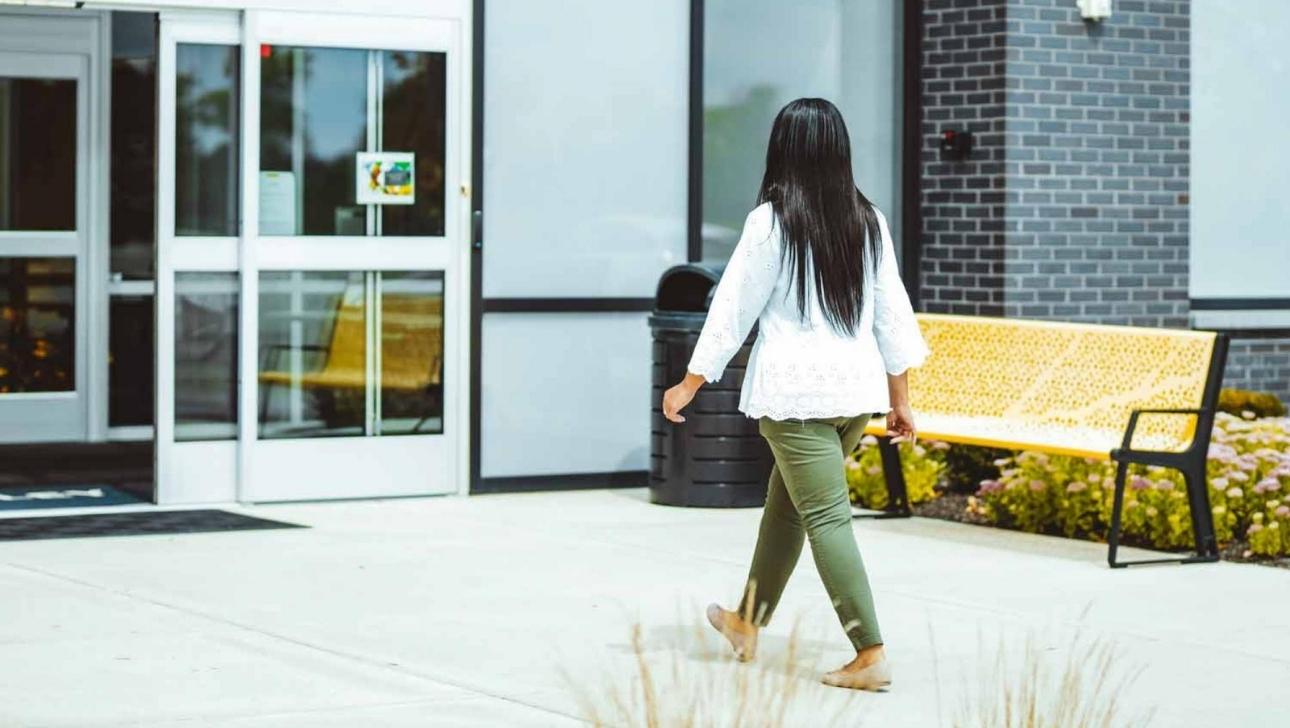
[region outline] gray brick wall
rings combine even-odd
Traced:
[[[1290,406],[1290,338],[1247,338],[1233,340],[1230,345],[1229,354],[1224,380],[1224,386],[1273,392]]]
[[[923,222],[920,308],[930,312],[1003,316],[1004,290],[1004,188],[1005,36],[1006,0],[927,0],[924,9],[923,65],[924,142],[922,162],[923,193],[921,199]],[[947,127],[973,131],[976,149],[969,160],[958,162],[943,161],[938,151],[938,134]]]
[[[925,0],[923,42],[923,100],[921,309],[925,311],[1188,328],[1190,0],[1116,0],[1113,17],[1099,23],[1083,22],[1073,0]],[[1273,392],[1290,402],[1290,338],[1249,338],[1233,335],[1225,385]],[[971,159],[959,162],[942,160],[936,144],[945,128],[970,129],[977,139]]]
[[[1005,282],[1004,315],[1026,317],[1172,327],[1187,327],[1188,245],[1189,26],[1190,0],[1119,0],[1110,20],[1087,24],[1069,0],[1007,0],[1004,188],[1007,196],[1004,223]]]

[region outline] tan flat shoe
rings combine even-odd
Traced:
[[[822,678],[823,683],[831,686],[868,691],[883,691],[891,685],[891,671],[887,661],[884,656],[877,662],[867,667],[857,670],[838,670],[826,673]]]
[[[751,661],[755,657],[757,634],[755,629],[747,627],[736,613],[724,609],[715,603],[709,605],[706,612],[709,623],[728,640],[731,645],[738,660],[744,662]]]

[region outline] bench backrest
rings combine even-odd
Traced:
[[[442,366],[443,340],[442,298],[432,296],[387,293],[382,296],[380,360],[382,387],[403,390],[416,390],[440,382]],[[343,299],[338,307],[322,371],[336,379],[351,379],[360,387],[365,380],[366,323],[363,298],[353,301]]]
[[[1203,406],[1218,334],[1212,332],[918,313],[920,327],[932,353],[925,365],[913,371],[909,378],[912,401],[917,412],[993,417],[1044,428],[1098,429],[1114,435],[1117,443],[1134,408],[1198,408]],[[1139,422],[1133,445],[1179,449],[1191,440],[1197,424],[1194,416],[1144,416]]]

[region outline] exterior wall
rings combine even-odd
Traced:
[[[1231,342],[1224,380],[1224,386],[1273,392],[1279,396],[1286,404],[1290,406],[1290,338],[1247,338],[1235,339]]]
[[[1005,149],[1005,315],[1166,327],[1188,327],[1189,0],[1120,0],[1110,20],[1086,25],[1074,3],[1063,0],[1007,0],[1007,89]]]
[[[923,21],[923,109],[922,200],[921,308],[927,312],[1003,316],[1004,292],[1004,227],[1005,215],[1004,166],[1005,156],[1006,0],[926,0]],[[966,161],[943,161],[938,150],[939,133],[948,127],[974,132],[974,152]]]
[[[1096,24],[1083,21],[1073,0],[924,0],[923,152],[921,306],[924,311],[1167,327],[1189,328],[1191,0],[1118,0],[1111,18]],[[1233,334],[1225,385],[1271,391],[1290,399],[1290,339],[1245,337]],[[976,145],[968,161],[942,161],[937,146],[940,132],[949,128],[973,131]]]

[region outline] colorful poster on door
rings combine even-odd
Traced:
[[[410,152],[358,152],[356,156],[356,204],[413,204],[415,200],[415,154]]]

